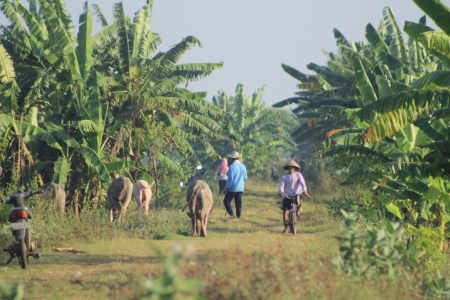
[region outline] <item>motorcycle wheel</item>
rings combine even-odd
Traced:
[[[22,268],[22,269],[26,269],[27,268],[28,260],[27,251],[27,247],[24,239],[18,240],[19,244],[17,251],[18,251],[17,255],[18,261]]]

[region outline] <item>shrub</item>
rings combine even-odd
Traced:
[[[326,200],[327,208],[331,214],[335,217],[343,217],[341,211],[351,212],[355,212],[359,210],[359,209],[363,207],[360,203],[355,203],[350,195],[345,195],[342,197],[333,197],[332,200]]]
[[[426,292],[428,296],[433,297],[437,297],[435,298],[439,299],[441,295],[444,299],[448,299],[450,296],[450,280],[443,276],[438,272],[437,272],[436,276],[425,283],[422,287]]]
[[[144,284],[146,291],[139,299],[203,299],[203,296],[197,295],[199,291],[205,287],[205,282],[198,279],[188,278],[184,278],[180,272],[182,264],[186,258],[192,256],[192,250],[180,243],[176,243],[165,255],[161,249],[154,247],[162,264],[162,274],[157,278],[145,280]]]
[[[23,299],[24,295],[24,289],[23,284],[19,283],[8,283],[0,282],[0,299],[9,300],[19,300]]]
[[[412,244],[412,246],[417,248],[417,251],[421,253],[421,256],[415,261],[411,261],[410,263],[421,268],[425,269],[426,272],[436,271],[439,267],[445,260],[445,255],[440,248],[443,238],[437,229],[433,228],[428,228],[421,226],[418,228],[412,227],[408,229],[408,233],[414,237]]]
[[[408,262],[416,261],[420,253],[412,250],[407,251],[404,236],[404,231],[403,226],[399,223],[393,223],[386,219],[384,226],[379,229],[369,226],[360,237],[357,233],[357,218],[355,214],[341,211],[345,219],[342,223],[344,230],[344,235],[340,238],[341,244],[340,249],[341,255],[333,261],[341,270],[352,275],[356,275],[370,277],[385,274],[397,279],[401,271],[401,266]]]

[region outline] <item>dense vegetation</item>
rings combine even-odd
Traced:
[[[337,276],[350,275],[338,283],[382,277],[382,285],[393,279],[401,291],[396,298],[421,292],[419,297],[448,295],[450,289],[447,258],[450,223],[450,91],[450,10],[441,0],[412,0],[443,31],[437,31],[427,26],[425,16],[417,22],[406,22],[402,31],[391,8],[385,7],[380,26],[366,25],[366,42],[351,42],[336,28],[337,53],[328,53],[326,67],[311,63],[306,67],[315,74],[305,74],[290,66],[282,65],[287,74],[299,80],[297,96],[267,107],[263,100],[264,86],[248,97],[242,84],[238,84],[234,97],[220,91],[208,102],[205,93],[192,91],[187,88],[190,81],[204,78],[223,66],[223,62],[178,64],[180,57],[193,47],[203,45],[194,37],[188,36],[166,51],[157,51],[162,38],[150,30],[152,1],[148,0],[132,20],[125,15],[122,2],[114,5],[112,23],[108,23],[99,6],[86,3],[76,32],[63,0],[30,0],[28,9],[18,1],[0,0],[1,10],[11,23],[0,30],[0,161],[3,173],[0,181],[3,195],[21,188],[35,189],[44,182],[55,181],[67,190],[70,210],[64,221],[54,219],[51,209],[38,200],[34,205],[37,215],[37,238],[42,246],[54,246],[55,236],[62,242],[91,240],[97,236],[163,239],[169,234],[187,235],[188,225],[177,208],[182,206],[184,190],[177,184],[191,175],[197,163],[204,166],[201,176],[217,191],[214,182],[214,170],[218,160],[235,148],[241,152],[250,174],[261,180],[267,179],[268,164],[281,168],[284,152],[297,149],[315,156],[304,174],[317,191],[323,191],[317,207],[327,207],[329,214],[317,213],[317,220],[329,218],[332,226],[342,221],[342,232],[327,237],[339,242],[339,255],[332,258],[330,252],[313,258],[326,261],[326,272],[341,272]],[[109,225],[103,208],[105,189],[115,172],[135,180],[156,181],[155,211],[152,218],[138,216],[122,224]],[[245,257],[243,265],[261,264],[273,266],[257,269],[262,273],[266,272],[282,283],[286,278],[273,273],[288,267],[285,263],[290,251],[268,251],[252,253],[206,253],[207,260],[220,261],[220,256]],[[246,288],[238,287],[239,294],[221,294],[224,290],[211,291],[211,284],[223,284],[230,263],[224,259],[222,268],[208,267],[210,272],[219,274],[220,279],[212,280],[194,264],[184,270],[193,270],[209,284],[206,289],[209,296],[250,298],[251,282]],[[169,273],[179,267],[166,265],[162,277],[147,289],[148,297],[162,282],[175,280],[180,273]],[[293,288],[290,294],[282,294],[275,286],[268,284],[272,297],[283,296],[293,297],[300,292]],[[93,17],[100,21],[101,31],[92,34]],[[176,252],[166,260],[176,265],[180,258]],[[291,111],[278,108],[293,104],[298,106]],[[1,221],[5,221],[6,208],[0,211]],[[306,295],[314,296],[312,284]],[[201,283],[193,281],[192,286],[202,287]],[[329,193],[330,188],[340,193]]]
[[[157,51],[162,38],[150,30],[152,1],[148,1],[132,20],[125,15],[122,1],[114,5],[112,23],[108,23],[99,6],[85,3],[77,34],[63,0],[29,1],[29,9],[17,1],[0,1],[2,12],[12,24],[1,27],[0,38],[1,72],[0,101],[1,105],[0,126],[0,161],[3,169],[2,186],[29,188],[50,181],[58,182],[67,191],[69,204],[75,211],[97,209],[114,172],[138,180],[156,181],[157,205],[171,205],[170,197],[180,182],[191,176],[193,166],[203,163],[205,171],[214,169],[220,157],[237,147],[248,161],[249,171],[256,173],[263,164],[277,156],[276,148],[288,148],[294,145],[289,136],[293,123],[289,111],[268,108],[262,100],[264,89],[260,90],[247,100],[242,84],[238,87],[237,96],[216,105],[205,100],[207,93],[190,91],[187,87],[189,81],[202,79],[223,66],[223,62],[177,64],[183,54],[195,46],[203,46],[193,35],[186,37],[167,51]],[[96,34],[92,32],[94,16],[100,21],[101,29]],[[5,195],[11,189],[3,189]]]

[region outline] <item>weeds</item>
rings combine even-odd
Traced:
[[[344,230],[343,237],[340,238],[341,242],[340,251],[341,255],[336,258],[333,263],[346,273],[358,276],[372,277],[384,274],[396,279],[406,270],[410,270],[421,263],[429,263],[430,257],[423,258],[424,251],[417,248],[415,240],[407,250],[406,245],[406,240],[403,227],[400,223],[393,223],[386,219],[383,228],[378,229],[371,226],[367,227],[365,231],[362,235],[358,235],[357,230],[357,218],[355,214],[341,211],[345,219],[342,223]]]
[[[342,197],[333,197],[332,200],[326,200],[327,208],[334,218],[342,218],[343,216],[341,212],[341,211],[352,212],[358,211],[362,206],[362,205],[355,202],[350,195],[345,195]]]
[[[8,283],[0,282],[0,299],[7,300],[22,300],[24,296],[24,289],[23,284],[19,283]]]
[[[308,189],[314,198],[305,202],[305,211],[296,236],[279,235],[282,229],[281,212],[277,206],[277,184],[253,179],[246,182],[242,219],[235,222],[223,222],[224,212],[221,195],[216,195],[214,210],[211,216],[207,238],[189,238],[190,219],[178,209],[165,206],[151,209],[148,216],[137,213],[132,204],[123,223],[109,223],[107,210],[99,207],[95,213],[83,210],[78,219],[70,213],[60,216],[50,207],[39,202],[32,206],[33,214],[32,233],[44,248],[70,245],[89,254],[76,254],[45,253],[43,258],[32,262],[27,272],[26,295],[29,299],[81,299],[123,299],[177,297],[202,296],[207,299],[363,299],[370,295],[372,299],[424,299],[427,287],[430,294],[445,295],[447,282],[437,276],[434,283],[425,283],[422,291],[415,276],[403,276],[394,281],[387,275],[392,268],[396,273],[403,268],[402,263],[397,263],[398,255],[404,258],[416,258],[419,267],[427,254],[418,255],[423,252],[418,243],[415,256],[408,254],[398,243],[404,242],[404,236],[395,225],[390,229],[375,228],[367,230],[360,221],[343,233],[352,253],[354,262],[363,263],[376,274],[383,276],[343,276],[335,271],[330,258],[338,254],[339,243],[336,238],[339,232],[337,221],[329,216],[325,200],[346,195],[344,188],[330,182],[327,189],[321,190],[312,179],[308,183]],[[23,273],[19,266],[11,264],[6,268],[0,268],[0,279],[19,283],[23,280]],[[158,259],[149,248],[150,244],[158,245],[166,258]],[[187,246],[177,252],[171,248],[172,242],[167,239],[178,240]],[[0,229],[0,241],[11,239],[8,227]],[[186,280],[194,278],[201,280],[204,284],[196,282],[193,289],[185,289]],[[195,254],[191,252],[189,247],[196,248]],[[351,268],[352,264],[346,264],[344,268]],[[406,274],[414,272],[407,268]],[[321,171],[324,179],[328,175]],[[356,197],[349,192],[349,197]]]
[[[449,299],[450,297],[450,280],[440,274],[440,272],[437,272],[436,276],[423,285],[423,288],[426,292],[428,296],[434,297],[437,299]]]
[[[162,266],[162,274],[157,278],[145,280],[144,285],[146,292],[137,299],[150,299],[154,300],[161,299],[184,299],[199,300],[204,298],[199,295],[191,295],[194,294],[198,294],[205,286],[205,282],[201,280],[191,278],[190,276],[184,277],[180,271],[183,262],[188,257],[192,258],[193,253],[193,249],[179,243],[172,246],[165,255],[162,250],[156,247],[155,249],[159,256]]]

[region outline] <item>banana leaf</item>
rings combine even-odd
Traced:
[[[450,41],[450,37],[446,33],[433,31],[429,31],[420,34],[417,40],[425,46],[427,50],[432,50],[436,52],[441,54],[447,58],[449,58],[450,56],[450,47],[449,45]]]
[[[71,170],[70,167],[70,163],[67,157],[59,157],[54,166],[54,171],[52,179],[52,181],[58,183],[61,187],[65,187],[67,181],[67,177]]]
[[[437,71],[426,74],[420,78],[416,80],[413,84],[411,84],[410,90],[423,89],[447,88],[450,86],[450,71],[444,70],[440,71]]]
[[[368,77],[360,59],[356,58],[355,60],[354,58],[353,64],[355,72],[355,77],[357,82],[357,86],[361,93],[364,103],[369,103],[374,101],[378,99],[378,98]]]
[[[302,100],[309,100],[309,97],[293,97],[281,101],[274,104],[271,106],[277,108],[286,106],[292,104],[297,104],[301,103]]]
[[[123,169],[134,167],[134,161],[126,161],[123,160],[119,161],[109,162],[104,164],[108,171],[109,172],[119,171]]]
[[[165,164],[168,168],[172,170],[172,171],[181,172],[182,176],[184,176],[181,169],[169,158],[161,153],[158,153],[156,156],[156,157],[161,163]]]
[[[433,29],[423,24],[419,24],[411,22],[405,22],[404,29],[405,32],[413,39],[417,41],[418,41],[420,36],[425,33],[434,31]],[[432,49],[427,49],[431,54],[436,56],[448,67],[450,67],[450,59],[444,55]],[[431,46],[434,43],[430,43]]]
[[[304,83],[309,82],[317,82],[317,76],[307,75],[287,65],[283,64],[281,65],[284,71],[294,78]]]
[[[369,42],[373,50],[377,55],[378,57],[382,59],[385,55],[390,53],[389,47],[387,45],[376,29],[369,23],[366,27],[366,38]]]
[[[415,4],[431,18],[439,28],[441,28],[446,34],[450,36],[450,10],[448,6],[443,2],[439,0],[413,0]]]
[[[2,44],[0,44],[0,82],[4,84],[8,83],[15,79],[16,75],[15,76],[14,64],[10,56]]]
[[[111,178],[108,172],[108,170],[103,161],[97,154],[95,151],[88,147],[81,147],[74,150],[76,151],[83,155],[84,158],[87,165],[94,168],[99,176],[99,180],[103,181],[104,182],[109,182]]]
[[[92,28],[93,24],[91,17],[91,12],[86,1],[85,6],[85,11],[80,15],[78,35],[77,38],[78,45],[76,49],[77,57],[82,80],[84,80],[88,75],[92,65],[93,61],[91,40]]]
[[[46,142],[49,146],[62,151],[62,149],[58,142],[53,138],[53,136],[43,129],[37,126],[24,122],[15,121],[15,126],[19,129],[22,136],[27,136],[27,135],[35,139],[41,140]]]
[[[2,85],[0,85],[0,103],[5,113],[12,113],[16,110],[18,109],[18,101],[17,99],[20,92],[20,89],[15,80],[12,80]]]
[[[130,40],[129,27],[130,22],[129,17],[127,17],[124,11],[124,7],[122,1],[114,4],[114,10],[113,14],[115,22],[118,24],[118,32],[117,30],[118,36],[117,41],[120,57],[120,67],[127,70],[131,70],[131,54],[130,49],[131,45],[129,44]]]

